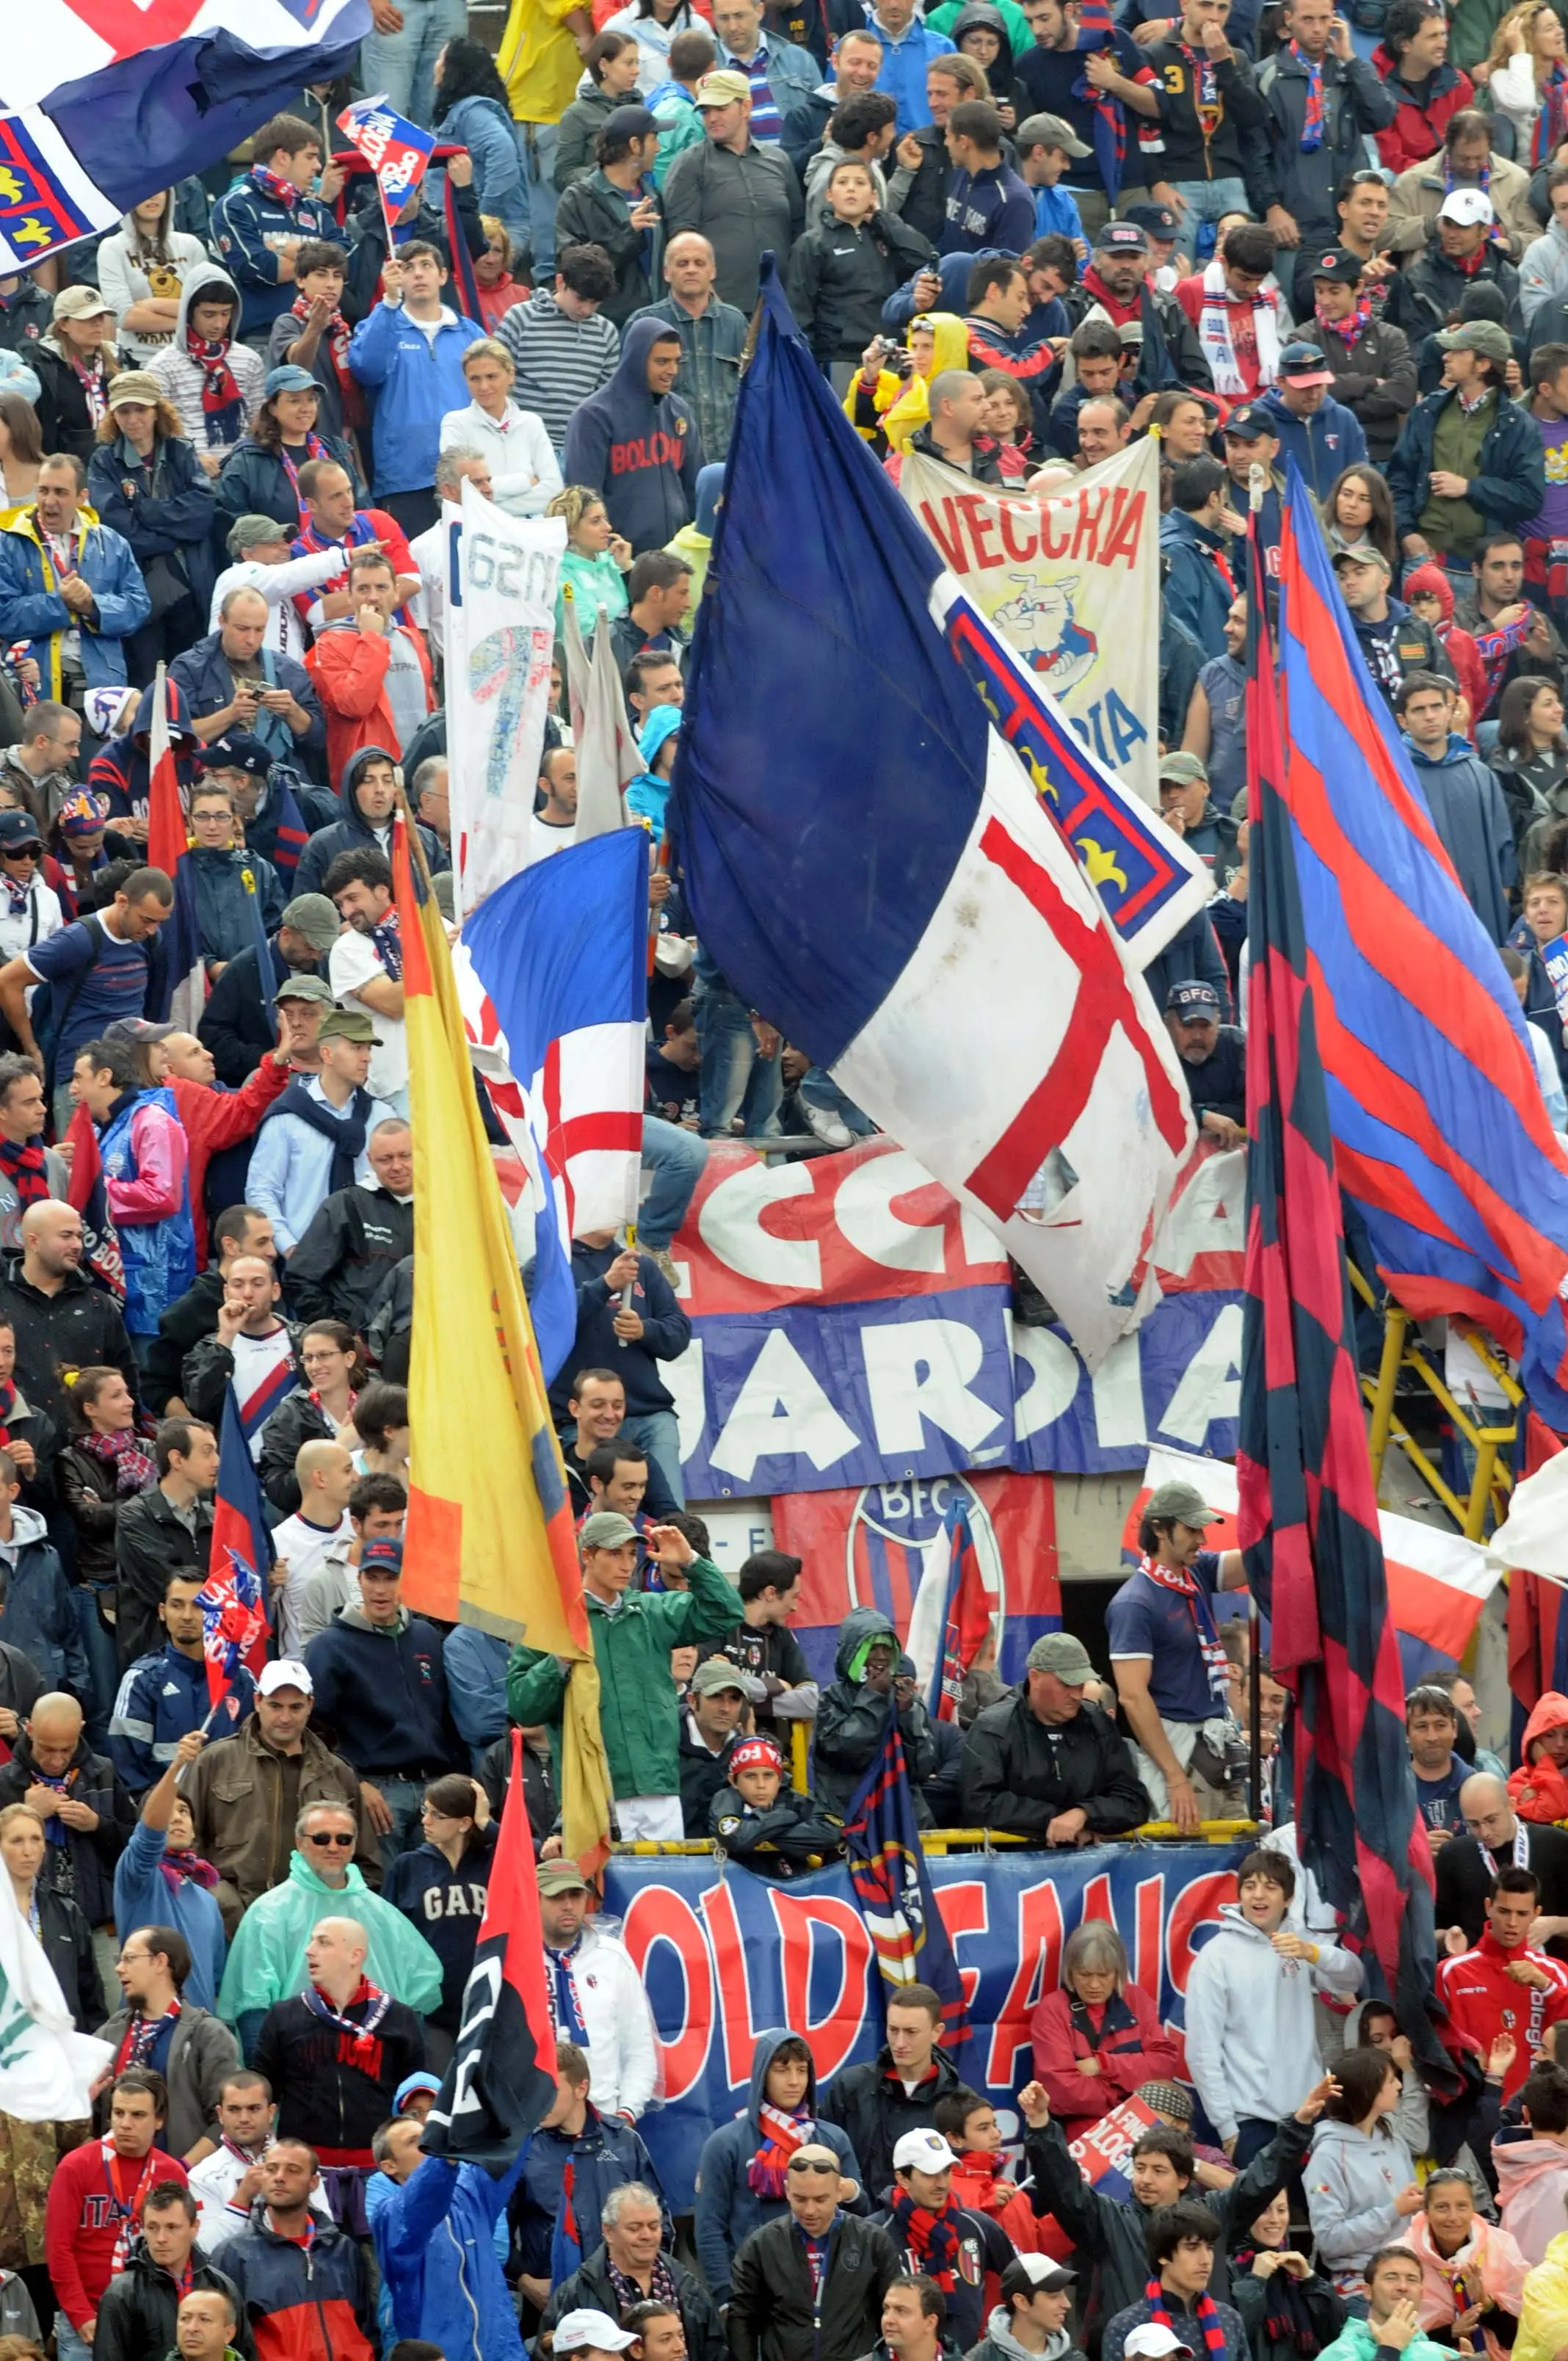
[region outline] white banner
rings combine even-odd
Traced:
[[[1157,809],[1158,589],[1158,448],[1147,436],[1041,499],[989,489],[914,451],[904,456],[899,487],[951,573],[1103,763]]]
[[[444,639],[452,826],[462,913],[472,910],[490,891],[526,866],[548,703],[557,578],[567,535],[564,519],[516,519],[487,500],[465,479],[460,522],[450,504],[442,511],[448,531]]]

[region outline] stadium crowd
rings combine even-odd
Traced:
[[[620,1839],[710,1840],[739,1873],[784,1882],[843,1855],[845,1813],[895,1715],[923,1826],[1003,1830],[1048,1858],[1160,1822],[1184,1835],[1249,1808],[1245,1629],[1223,1617],[1242,1571],[1190,1486],[1154,1492],[1096,1664],[1078,1637],[1047,1633],[1009,1686],[982,1651],[952,1722],[932,1720],[884,1616],[856,1609],[818,1681],[796,1640],[802,1561],[768,1548],[727,1576],[685,1499],[670,1364],[691,1340],[670,1250],[716,1138],[850,1146],[868,1119],[729,983],[687,922],[665,808],[751,310],[772,250],[805,338],[872,455],[894,476],[911,451],[1028,500],[1151,434],[1160,438],[1159,809],[1212,871],[1213,898],[1148,972],[1202,1129],[1224,1148],[1245,1142],[1245,510],[1255,483],[1266,566],[1290,459],[1316,500],[1354,631],[1460,878],[1519,993],[1552,1122],[1567,1130],[1568,1050],[1542,952],[1568,924],[1568,38],[1548,0],[1358,0],[1348,20],[1326,0],[518,0],[495,60],[454,0],[377,0],[356,82],[436,131],[437,162],[396,225],[334,132],[349,85],[307,88],[208,181],[186,180],[0,293],[0,1949],[24,1973],[0,1998],[0,2361],[503,2361],[521,2353],[657,2361],[1284,2361],[1568,2354],[1568,1697],[1544,1697],[1511,1760],[1478,1746],[1475,1694],[1462,1678],[1410,1694],[1409,1749],[1435,1861],[1444,2047],[1378,1996],[1269,1808],[1286,1693],[1261,1664],[1264,1826],[1190,1962],[1177,2038],[1104,1918],[1079,1925],[1029,2019],[1033,2073],[1003,2112],[959,2076],[927,1986],[890,1998],[881,2052],[823,2082],[802,2030],[763,2030],[740,2110],[705,2145],[693,2214],[673,2213],[640,2125],[660,2103],[660,2046],[637,1962],[560,1841],[557,1752],[568,1668],[404,1605],[414,1183],[391,821],[405,792],[438,894],[451,893],[441,515],[464,485],[512,515],[562,517],[577,613],[607,620],[644,765],[627,807],[651,831],[652,965],[639,1235],[576,1240],[577,1336],[553,1400],[573,1502]],[[422,2153],[483,1916],[519,1727],[558,2091],[505,2176]],[[269,1660],[210,1706],[203,1607],[229,1386],[272,1522]],[[146,861],[157,667],[188,811],[208,998],[194,1034],[148,1016],[171,880]],[[38,2122],[4,2109],[27,2022],[110,2044],[91,2120]],[[531,859],[574,841],[577,767],[559,695],[543,755]],[[124,1265],[115,1286],[71,1194],[85,1110]],[[1121,2180],[1091,2180],[1069,2145],[1132,2107]]]

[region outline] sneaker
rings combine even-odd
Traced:
[[[809,1129],[819,1141],[834,1150],[849,1148],[855,1144],[854,1136],[840,1116],[830,1109],[818,1108],[803,1098],[800,1104]]]

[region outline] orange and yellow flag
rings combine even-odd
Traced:
[[[565,1849],[587,1871],[598,1865],[608,1842],[611,1786],[598,1724],[599,1682],[589,1638],[566,1484],[502,1194],[479,1113],[444,926],[433,895],[416,896],[404,818],[394,827],[393,870],[401,939],[413,1144],[415,1300],[409,1383],[411,1453],[403,1584],[411,1606],[571,1660],[575,1668],[565,1686],[561,1755]]]

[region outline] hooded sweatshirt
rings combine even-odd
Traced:
[[[400,1606],[393,1624],[373,1626],[359,1605],[345,1608],[307,1646],[305,1660],[314,1684],[314,1716],[333,1729],[338,1750],[364,1780],[384,1774],[405,1778],[432,1776],[458,1754],[448,1722],[442,1640],[435,1627]]]
[[[865,1660],[872,1641],[891,1634],[888,1620],[876,1607],[853,1609],[842,1623],[835,1658],[835,1680],[823,1695],[816,1728],[813,1784],[818,1804],[841,1817],[883,1738],[891,1694],[865,1686]],[[932,1819],[921,1788],[936,1769],[936,1751],[925,1706],[916,1697],[900,1710],[898,1715],[919,1824],[930,1827]]]
[[[372,845],[390,859],[391,818],[371,821],[359,804],[359,785],[367,763],[378,758],[397,764],[400,758],[389,741],[367,739],[349,754],[337,770],[341,818],[312,833],[299,858],[292,886],[293,895],[320,894],[330,864],[339,852]],[[433,873],[449,867],[449,857],[431,829],[415,822]]]
[[[1508,1779],[1508,1793],[1519,1817],[1544,1823],[1568,1819],[1568,1772],[1559,1768],[1539,1742],[1548,1730],[1568,1728],[1568,1696],[1550,1690],[1542,1695],[1527,1720],[1521,1741],[1522,1764]]]
[[[1528,2262],[1510,2234],[1476,2213],[1468,2237],[1451,2257],[1438,2254],[1426,2214],[1419,2212],[1407,2224],[1404,2240],[1421,2259],[1423,2282],[1419,2312],[1421,2327],[1431,2329],[1451,2325],[1458,2312],[1467,2309],[1482,2295],[1503,2311],[1518,2317]]]
[[[853,376],[843,400],[844,411],[863,438],[871,442],[878,456],[905,449],[912,434],[929,423],[928,378],[915,370],[904,377],[891,370],[880,371],[873,389],[865,387],[861,371]],[[969,332],[965,320],[953,314],[938,312],[919,315],[919,324],[932,329],[933,353],[929,376],[969,367]]]
[[[1349,1999],[1360,1989],[1361,1965],[1354,1955],[1331,1944],[1320,1944],[1317,1963],[1279,1958],[1268,1936],[1243,1917],[1238,1905],[1221,1905],[1219,1929],[1192,1962],[1187,1998],[1186,2040],[1189,2070],[1222,2141],[1235,2136],[1242,2119],[1272,2120],[1277,2116],[1279,2094],[1310,2090],[1322,2072],[1314,2020],[1314,1993],[1321,1990]]]
[[[683,719],[680,708],[662,705],[652,708],[637,741],[646,769],[627,785],[626,804],[629,816],[647,820],[657,841],[663,834],[670,788],[670,779],[657,775],[653,767],[661,749],[679,729]]]
[[[1395,2198],[1416,2179],[1413,2159],[1403,2140],[1383,2120],[1369,2133],[1348,2122],[1331,2120],[1319,2124],[1304,2176],[1311,2225],[1321,2267],[1342,2296],[1361,2295],[1365,2265],[1376,2249],[1400,2237],[1408,2224],[1395,2210]]]
[[[786,2212],[784,2197],[755,2189],[749,2169],[769,2138],[762,2122],[767,2071],[782,2044],[799,2037],[782,2026],[761,2033],[754,2043],[746,2110],[713,2132],[704,2145],[699,2162],[696,2207],[696,2248],[715,2302],[724,2303],[729,2296],[731,2266],[738,2248],[753,2231]],[[839,2154],[844,2176],[863,2184],[863,2175],[847,2134],[836,2125],[817,2119],[817,2070],[810,2064],[806,2094],[794,2124],[800,2139],[828,2146]]]
[[[1434,561],[1429,561],[1408,573],[1403,587],[1408,600],[1429,595],[1438,599],[1442,619],[1432,628],[1453,669],[1470,707],[1473,722],[1482,715],[1491,696],[1486,673],[1474,635],[1453,624],[1454,598],[1453,588],[1445,569]]]
[[[625,329],[619,365],[608,384],[583,402],[571,418],[563,450],[563,472],[568,483],[590,487],[603,495],[614,530],[625,537],[636,554],[665,544],[695,514],[696,475],[705,461],[695,411],[680,394],[654,396],[648,386],[647,367],[651,347],[673,333],[666,323],[645,317],[631,320]]]
[[[985,2337],[971,2351],[965,2361],[1082,2361],[1078,2349],[1073,2345],[1069,2331],[1065,2326],[1049,2335],[1041,2354],[1037,2356],[1021,2343],[1011,2327],[1010,2307],[999,2305],[992,2310],[987,2319]]]
[[[1561,2243],[1564,2203],[1568,2199],[1568,2143],[1549,2136],[1495,2142],[1492,2150],[1501,2224],[1528,2266],[1533,2268],[1546,2260],[1552,2246]]]
[[[1541,2266],[1530,2274],[1513,2350],[1519,2361],[1551,2361],[1568,2335],[1568,2232],[1560,2232],[1552,2239]]]
[[[241,299],[234,280],[214,263],[189,272],[181,290],[174,334],[148,366],[180,416],[181,429],[198,453],[212,450],[222,454],[236,446],[254,420],[262,398],[268,366],[260,354],[238,341]],[[192,304],[203,300],[226,300],[233,307],[225,360],[237,395],[237,404],[225,407],[215,369],[203,368],[189,348],[189,322]]]

